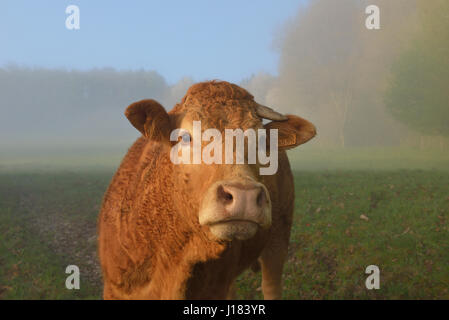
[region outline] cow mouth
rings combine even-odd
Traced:
[[[221,220],[213,222],[208,223],[209,226],[212,226],[220,224],[233,224],[244,223],[251,224],[259,226],[259,223],[256,222],[251,220],[243,219],[224,219],[226,220]]]
[[[260,226],[259,224],[251,220],[235,219],[229,220],[222,220],[207,224],[208,225],[212,234],[219,239],[228,241],[237,240],[247,240],[253,237],[257,232]]]

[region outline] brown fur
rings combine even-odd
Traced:
[[[127,115],[134,114],[130,120],[145,136],[139,138],[129,150],[114,177],[105,195],[99,219],[99,252],[103,273],[105,299],[224,299],[232,295],[232,285],[236,277],[259,259],[263,274],[262,286],[265,298],[280,298],[282,269],[286,257],[292,219],[294,200],[293,178],[285,151],[279,151],[279,170],[274,176],[258,176],[258,165],[201,165],[196,169],[173,165],[169,158],[170,142],[161,138],[173,129],[178,127],[184,118],[201,120],[208,127],[223,128],[262,128],[262,121],[256,115],[254,98],[244,89],[226,82],[206,82],[192,86],[180,103],[176,105],[166,118],[158,106],[147,100],[127,109]],[[250,174],[267,187],[272,203],[272,225],[269,230],[257,232],[256,236],[246,241],[235,240],[231,242],[211,240],[208,227],[199,225],[198,212],[202,196],[213,181],[231,176],[241,176]],[[151,128],[151,134],[146,134],[145,127]],[[159,121],[151,122],[155,113]]]

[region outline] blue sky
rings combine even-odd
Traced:
[[[194,80],[219,79],[237,82],[260,71],[276,74],[279,54],[273,47],[274,38],[288,19],[295,16],[303,0],[243,0],[137,1],[105,1],[101,0],[63,1],[42,0],[38,1],[7,0],[0,3],[0,66],[12,63],[22,66],[77,69],[85,70],[96,67],[112,67],[118,69],[137,69],[156,70],[171,84],[186,76],[192,76]],[[72,31],[65,29],[66,16],[65,9],[70,3],[80,7],[80,30]]]

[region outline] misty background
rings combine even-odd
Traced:
[[[278,57],[259,70],[244,70],[245,76],[233,75],[230,80],[215,69],[208,78],[204,70],[173,80],[173,76],[168,80],[160,69],[114,67],[70,67],[36,66],[8,60],[0,68],[0,166],[69,164],[117,165],[127,149],[139,135],[123,115],[125,108],[134,101],[146,98],[156,99],[169,110],[181,99],[189,86],[196,82],[218,78],[238,84],[249,90],[258,102],[269,106],[281,112],[298,115],[312,121],[318,129],[318,136],[306,145],[295,149],[291,159],[327,157],[324,167],[329,166],[334,152],[336,158],[344,153],[349,157],[357,150],[374,151],[379,159],[393,152],[398,163],[432,150],[444,166],[448,164],[449,130],[449,5],[443,0],[424,1],[420,0],[348,0],[342,1],[311,0],[297,2],[286,9],[281,23],[271,25],[272,30],[251,30],[255,36],[268,39],[270,52]],[[372,4],[379,6],[381,30],[368,30],[365,26],[365,8]],[[258,59],[257,53],[250,50],[252,43],[248,38],[247,47],[240,43],[237,51]],[[255,14],[247,19],[249,26],[255,18],[261,23],[256,8],[250,8]],[[231,38],[239,38],[239,31],[230,28]],[[243,61],[236,58],[234,68],[239,69]],[[177,57],[171,52],[166,59],[176,61]],[[190,49],[187,42],[178,54]],[[81,4],[81,31],[83,27],[83,8]],[[226,61],[227,70],[234,64]],[[217,56],[215,64],[221,63]]]

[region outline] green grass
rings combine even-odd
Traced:
[[[0,254],[1,258],[0,263],[1,267],[0,272],[0,294],[2,299],[65,299],[90,298],[94,297],[96,290],[89,289],[78,292],[65,289],[65,269],[63,259],[50,250],[40,239],[33,236],[26,226],[26,222],[14,216],[18,213],[13,213],[9,210],[3,210],[0,219],[1,231],[0,240]]]
[[[383,172],[365,171],[357,172],[343,171],[339,172],[300,172],[295,173],[296,201],[294,223],[291,238],[291,253],[285,268],[285,287],[284,298],[289,299],[449,299],[449,287],[449,174],[436,171],[403,171]],[[260,292],[255,293],[260,276],[248,272],[240,278],[240,292],[242,298],[261,298]],[[381,290],[367,290],[365,286],[365,267],[374,264],[380,268]],[[368,220],[360,219],[361,215],[367,216]]]
[[[101,297],[100,287],[101,283],[97,266],[95,237],[96,219],[103,192],[111,176],[110,171],[106,174],[89,172],[83,174],[67,173],[40,174],[36,173],[0,174],[0,299],[97,299]],[[65,286],[66,275],[65,270],[69,264],[79,265],[81,271],[81,290],[68,290]]]
[[[296,208],[289,255],[284,274],[284,299],[449,299],[449,172],[438,170],[381,170],[335,171],[295,171]],[[113,171],[91,171],[0,173],[0,299],[97,299],[101,297],[101,280],[96,257],[96,220],[102,197]],[[238,297],[246,299],[262,298],[260,287],[260,274],[247,271],[238,280]],[[81,289],[77,291],[65,289],[65,267],[70,264],[79,265],[81,272]],[[371,263],[380,267],[380,290],[366,290],[364,269]],[[359,218],[362,214],[369,220]]]
[[[420,149],[408,147],[381,147],[327,148],[319,148],[307,145],[288,151],[290,161],[294,170],[305,171],[340,170],[397,170],[402,169],[413,170],[417,169],[449,171],[449,150],[435,149]],[[0,156],[0,172],[51,172],[68,170],[73,171],[114,171],[130,145],[126,146],[120,143],[121,147],[90,147],[62,146],[43,148],[32,147],[21,149],[2,148]]]
[[[306,145],[303,147],[295,148],[288,152],[289,158],[293,169],[303,171],[344,170],[374,170],[378,171],[405,170],[417,170],[415,169],[430,170],[449,171],[449,150],[435,149],[422,149],[407,147],[378,147],[330,148],[322,149]]]

